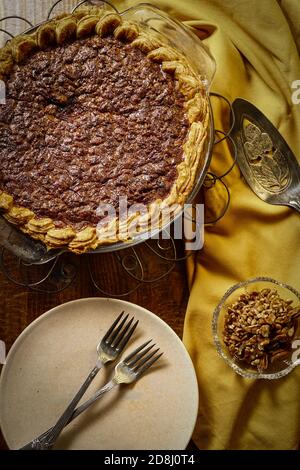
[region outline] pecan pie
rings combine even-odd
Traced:
[[[0,77],[6,84],[6,104],[0,106],[0,209],[6,219],[34,238],[43,241],[49,248],[64,247],[77,253],[96,248],[100,244],[125,241],[152,225],[160,227],[163,209],[175,205],[182,206],[193,187],[195,176],[201,162],[208,124],[208,108],[205,88],[185,57],[175,49],[165,44],[148,29],[123,19],[118,15],[94,7],[81,9],[70,15],[62,15],[40,26],[32,33],[16,37],[0,50]],[[120,198],[126,199],[130,212],[120,213]],[[116,210],[114,215],[108,216],[109,206]]]

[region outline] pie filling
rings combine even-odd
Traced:
[[[89,225],[96,226],[102,216],[96,214],[99,205],[105,203],[118,208],[120,196],[127,196],[129,206],[136,203],[147,204],[167,197],[177,177],[177,167],[184,159],[183,146],[188,134],[189,124],[184,108],[184,98],[170,75],[163,72],[160,65],[151,61],[139,49],[126,45],[114,37],[104,38],[95,36],[35,53],[22,65],[15,65],[14,70],[7,82],[7,100],[5,106],[0,106],[0,188],[13,196],[15,204],[31,209],[38,217],[50,217],[57,227],[70,226],[77,230]]]

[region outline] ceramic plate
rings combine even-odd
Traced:
[[[152,338],[164,352],[163,356],[137,383],[117,387],[101,399],[69,425],[60,436],[55,449],[118,449],[123,450],[148,449],[184,449],[189,442],[196,420],[198,405],[198,388],[193,364],[183,344],[171,328],[156,315],[134,304],[114,299],[91,298],[73,301],[54,308],[41,316],[27,327],[17,340],[11,349],[1,375],[0,388],[0,422],[5,439],[10,448],[17,449],[52,426],[73,397],[95,363],[96,357],[96,345],[118,314],[123,310],[141,321],[122,357],[127,355],[146,340]],[[112,377],[114,365],[110,364],[100,371],[84,398],[88,397]]]

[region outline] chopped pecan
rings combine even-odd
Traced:
[[[243,294],[231,305],[227,309],[227,313],[225,318],[224,333],[223,339],[230,353],[235,359],[246,363],[250,366],[252,366],[259,370],[266,370],[270,363],[285,359],[291,350],[291,344],[295,334],[297,323],[297,319],[300,315],[300,306],[294,307],[291,299],[284,300],[275,289],[264,289],[259,292],[255,291]]]

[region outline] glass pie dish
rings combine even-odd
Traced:
[[[276,291],[281,299],[291,302],[292,307],[300,307],[300,293],[292,287],[283,283],[268,277],[258,277],[237,284],[228,289],[214,311],[212,323],[212,330],[214,342],[218,353],[231,368],[238,374],[245,378],[252,379],[278,379],[290,373],[296,366],[300,364],[300,321],[296,318],[294,321],[294,331],[290,343],[290,347],[286,348],[287,352],[283,357],[273,361],[268,361],[268,366],[264,369],[257,369],[238,357],[229,352],[228,346],[225,342],[224,334],[226,322],[228,323],[228,311],[235,303],[240,302],[240,297],[265,290]],[[271,344],[273,340],[270,334]],[[235,329],[234,334],[238,331]]]
[[[142,27],[151,30],[151,33],[166,44],[175,48],[186,57],[188,61],[202,83],[207,95],[207,101],[209,104],[209,89],[215,70],[215,65],[214,60],[198,38],[186,27],[157,8],[148,4],[140,4],[134,7],[118,13],[122,17],[127,20],[133,21]],[[30,240],[21,234],[12,227],[10,227],[12,233],[5,237],[5,245],[17,255],[25,250],[28,256],[32,253],[32,259],[39,261],[51,255],[52,249],[49,255],[41,243]],[[192,189],[185,202],[190,203],[198,192],[202,184],[207,172],[211,157],[214,135],[213,119],[210,106],[209,107],[209,121],[207,137],[205,141],[205,147],[201,157]],[[153,231],[142,231],[129,240],[119,242],[107,245],[101,245],[95,250],[90,252],[110,252],[137,244],[165,229],[177,218],[182,217],[182,212],[176,214],[175,218]],[[106,8],[115,10],[116,9],[107,3]],[[7,227],[0,228],[0,232],[9,230]],[[25,32],[32,33],[38,26]],[[1,226],[5,223],[1,219]],[[13,240],[12,244],[9,240]]]

